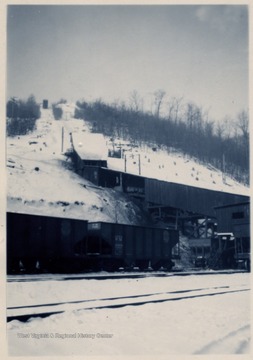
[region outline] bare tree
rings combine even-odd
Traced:
[[[227,138],[231,138],[233,131],[233,121],[230,116],[226,115],[224,119],[223,122],[224,120],[225,135]]]
[[[161,108],[162,102],[166,94],[166,92],[164,90],[160,89],[154,92],[155,101],[154,99],[155,105],[155,114],[159,119],[160,114],[160,110]]]
[[[130,94],[129,99],[130,109],[134,111],[138,112],[143,110],[143,100],[139,94],[136,90],[133,90]]]
[[[208,120],[204,122],[204,132],[207,138],[212,138],[214,130],[214,123],[215,122],[211,121]]]
[[[168,108],[168,119],[171,120],[172,120],[176,123],[177,123],[180,111],[182,110],[182,105],[183,97],[178,98],[174,97],[173,97],[167,102]]]
[[[243,138],[248,139],[249,135],[249,120],[248,111],[242,110],[238,115],[236,123],[237,128],[242,132]]]
[[[216,133],[219,139],[222,139],[224,135],[225,129],[224,123],[222,122],[218,122],[216,126]]]
[[[114,99],[114,100],[111,105],[112,105],[112,107],[118,110],[124,110],[126,109],[126,105],[124,101],[119,98],[118,98]]]
[[[229,116],[225,116],[225,118],[221,121],[217,123],[216,129],[216,133],[220,140],[222,137],[223,139],[227,138],[227,139],[231,137],[233,125],[233,121],[232,120]]]
[[[188,127],[191,130],[189,131],[196,130],[200,130],[202,126],[203,118],[203,112],[201,107],[199,107],[193,103],[191,102],[189,102],[186,107],[185,115]]]

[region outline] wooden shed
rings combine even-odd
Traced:
[[[84,133],[71,133],[71,140],[74,150],[78,156],[80,160],[84,166],[94,166],[107,167],[108,150],[106,144],[105,137],[101,134],[90,134],[88,135]]]

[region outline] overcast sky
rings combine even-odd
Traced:
[[[7,99],[11,96],[26,98],[31,94],[35,95],[37,101],[48,98],[50,102],[56,101],[63,97],[72,102],[81,98],[92,100],[99,98],[111,102],[117,99],[128,101],[130,93],[136,90],[145,101],[145,106],[149,106],[154,91],[161,89],[166,90],[167,98],[184,96],[184,101],[191,101],[209,111],[210,117],[217,121],[228,115],[234,117],[239,111],[248,107],[248,13],[247,6],[230,5],[226,6],[218,5],[207,6],[186,5],[98,6],[78,5],[74,6],[60,5],[56,6],[20,5],[8,5],[7,17]]]

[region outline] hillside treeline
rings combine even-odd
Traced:
[[[94,131],[101,133],[114,138],[119,137],[139,144],[144,143],[154,146],[161,146],[167,148],[169,151],[176,150],[180,151],[186,155],[197,158],[200,162],[209,164],[223,171],[243,183],[249,183],[249,142],[248,113],[244,110],[239,114],[237,119],[233,122],[233,129],[231,129],[231,123],[225,122],[214,127],[214,122],[208,120],[208,118],[201,108],[191,103],[186,104],[183,111],[170,111],[168,116],[161,116],[158,110],[154,114],[145,112],[138,107],[128,107],[124,104],[120,104],[109,105],[100,100],[89,103],[84,101],[77,102],[77,107],[75,117],[87,120],[92,123]]]
[[[27,100],[23,100],[14,98],[9,99],[6,106],[7,126],[7,135],[10,136],[22,135],[26,134],[30,131],[34,130],[36,126],[36,120],[41,117],[40,109],[40,105],[36,101],[35,97],[32,95],[30,95]]]

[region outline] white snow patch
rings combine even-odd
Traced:
[[[12,321],[7,324],[9,351],[11,356],[74,355],[98,355],[109,356],[113,355],[144,356],[206,354],[249,354],[250,348],[250,291],[242,291],[228,294],[159,303],[149,303],[144,305],[110,309],[71,310],[45,318],[34,318],[26,323]],[[245,273],[229,275],[200,275],[159,278],[100,280],[85,280],[51,281],[12,283],[7,283],[7,300],[8,306],[26,305],[39,303],[93,299],[170,291],[178,291],[205,288],[207,292],[215,287],[232,287],[240,287],[244,289],[250,288],[250,275]],[[39,338],[40,334],[46,334],[49,338]],[[24,334],[30,337],[22,338],[20,334]],[[107,338],[100,335],[106,334]]]
[[[232,193],[249,196],[249,188],[246,186],[223,174],[222,172],[210,165],[203,165],[193,159],[174,151],[169,153],[165,150],[157,148],[154,152],[151,147],[143,146],[138,148],[134,148],[130,150],[126,150],[125,153],[124,159],[108,158],[108,167],[116,170],[125,171],[135,174],[139,174],[141,168],[141,175],[146,177],[153,178],[160,180],[192,186],[207,189]]]

